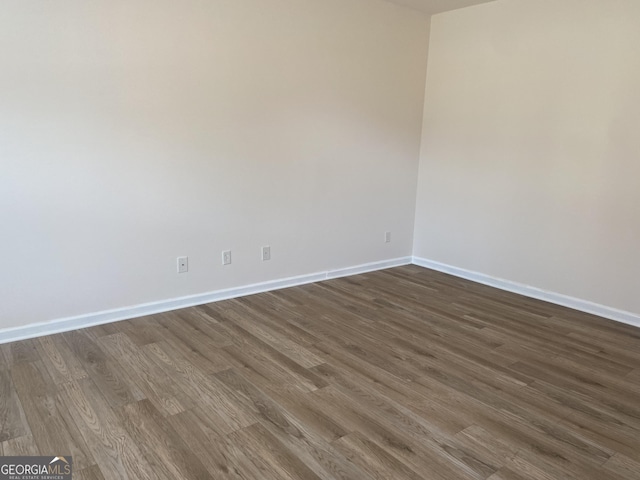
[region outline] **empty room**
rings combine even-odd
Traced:
[[[0,480],[216,479],[247,480],[640,480],[640,1],[625,0],[0,0],[0,245],[3,255],[0,271]]]

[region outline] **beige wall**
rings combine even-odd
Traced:
[[[640,314],[640,6],[638,0],[501,0],[488,4],[433,16],[431,33],[414,250],[416,256]]]
[[[0,329],[38,322],[411,255],[428,37],[428,16],[381,0],[180,0],[3,0],[0,15],[0,220]],[[176,275],[176,256],[190,257],[190,273]],[[220,259],[222,250],[233,250],[233,265],[223,268]],[[270,244],[273,260],[261,263],[259,248]],[[384,231],[393,231],[392,243],[384,244]]]
[[[448,11],[488,2],[493,0],[388,0],[395,3],[432,14]]]

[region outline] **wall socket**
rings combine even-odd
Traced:
[[[391,242],[391,232],[385,232],[384,240],[386,244]]]
[[[271,259],[271,255],[270,246],[263,246],[261,250],[261,255],[262,261],[267,261]]]
[[[222,264],[224,265],[228,265],[232,263],[231,251],[229,250],[222,252]]]
[[[187,273],[188,271],[188,257],[184,256],[186,257],[178,257],[177,260],[177,273]]]

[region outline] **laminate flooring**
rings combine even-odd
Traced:
[[[75,479],[320,479],[549,480],[640,480],[640,329],[502,291],[415,266],[407,266],[195,307],[0,346],[0,455],[73,455]]]

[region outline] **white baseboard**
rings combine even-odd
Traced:
[[[0,344],[79,329],[164,312],[270,291],[379,270],[413,263],[419,266],[442,272],[483,284],[603,317],[640,328],[640,315],[597,304],[592,302],[544,290],[507,280],[417,257],[403,257],[394,259],[293,277],[284,278],[265,282],[189,296],[160,301],[54,320],[49,322],[40,323],[0,330]]]
[[[412,263],[412,257],[403,257],[384,261],[376,262],[345,268],[286,278],[195,295],[148,303],[122,308],[98,312],[54,320],[49,322],[40,323],[0,330],[0,344],[79,329],[179,309],[254,294],[317,282],[325,280],[374,271]]]
[[[606,306],[561,294],[544,290],[530,286],[453,266],[418,257],[413,257],[412,263],[422,267],[438,271],[486,285],[532,298],[567,307],[576,310],[592,314],[640,328],[640,315]]]

